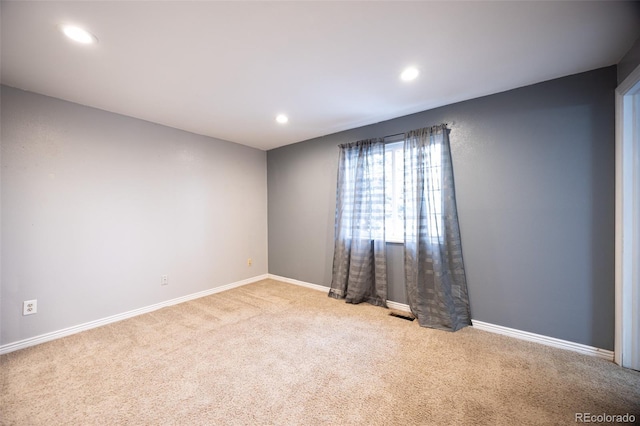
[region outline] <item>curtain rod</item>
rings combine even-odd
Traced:
[[[405,134],[405,132],[401,132],[403,133],[400,133],[384,136],[383,139],[391,138],[394,137],[401,136]],[[449,124],[447,123],[443,123],[444,125],[447,129],[449,128]]]
[[[388,135],[383,137],[383,139],[387,139],[388,138],[400,136],[406,134],[404,133],[398,133],[396,134]]]

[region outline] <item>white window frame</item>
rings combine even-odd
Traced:
[[[640,370],[640,268],[636,260],[640,257],[640,81],[640,65],[616,88],[616,253],[615,282],[616,304],[614,361],[623,367]]]
[[[385,172],[391,171],[391,188],[385,187],[385,192],[391,190],[391,204],[392,216],[391,223],[389,223],[389,216],[385,215],[385,239],[387,243],[404,243],[404,220],[393,214],[400,208],[400,195],[397,191],[402,191],[404,178],[404,174],[398,175],[397,166],[398,161],[404,162],[404,138],[399,141],[387,142],[385,145],[385,161],[388,161],[387,153],[391,153],[390,157],[392,162],[387,168],[385,163]],[[398,185],[398,178],[400,182]],[[385,208],[387,207],[385,202]]]
[[[401,197],[404,183],[404,163],[400,174],[397,163],[399,161],[404,162],[404,140],[399,141],[389,142],[385,145],[385,162],[391,160],[391,164],[385,163],[385,174],[391,172],[391,187],[385,186],[385,198],[390,191],[391,193],[391,214],[387,216],[386,212],[387,206],[385,201],[385,241],[391,243],[405,243],[404,222],[404,218],[396,214],[400,207],[404,202]],[[429,213],[430,229],[439,228],[445,225],[442,222],[442,211],[443,207],[442,192],[442,164],[432,166],[430,172],[433,180],[438,179],[438,188],[436,192],[440,194],[438,204],[434,206],[433,210]],[[436,232],[430,236],[433,243],[438,243],[442,236],[442,232]],[[439,151],[433,154],[435,158],[440,158]],[[437,149],[442,149],[438,145]],[[439,176],[435,176],[436,172]]]

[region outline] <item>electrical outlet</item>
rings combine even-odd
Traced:
[[[253,258],[249,258],[247,261],[247,266],[250,267],[251,267],[253,262],[252,259]]]
[[[34,300],[30,300],[26,301],[23,302],[23,316],[35,314],[37,313],[37,301],[35,298]]]
[[[161,285],[168,285],[168,275],[161,275]]]

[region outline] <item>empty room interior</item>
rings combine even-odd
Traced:
[[[1,1],[0,6],[1,61],[0,128],[0,425],[141,424],[280,424],[490,425],[640,422],[640,42],[640,3],[631,1],[414,1],[264,1],[117,1]]]

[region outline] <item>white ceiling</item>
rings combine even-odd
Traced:
[[[456,102],[618,63],[640,34],[640,8],[637,2],[549,2],[493,2],[307,1],[303,2],[245,1],[219,2],[151,1],[1,2],[1,76],[3,84],[266,150],[316,137]],[[86,47],[67,41],[56,28],[61,23],[75,23],[88,29],[100,39],[97,45]],[[411,83],[399,81],[399,74],[406,65],[416,65],[422,73]],[[282,111],[291,117],[287,126],[275,123],[275,116]]]

